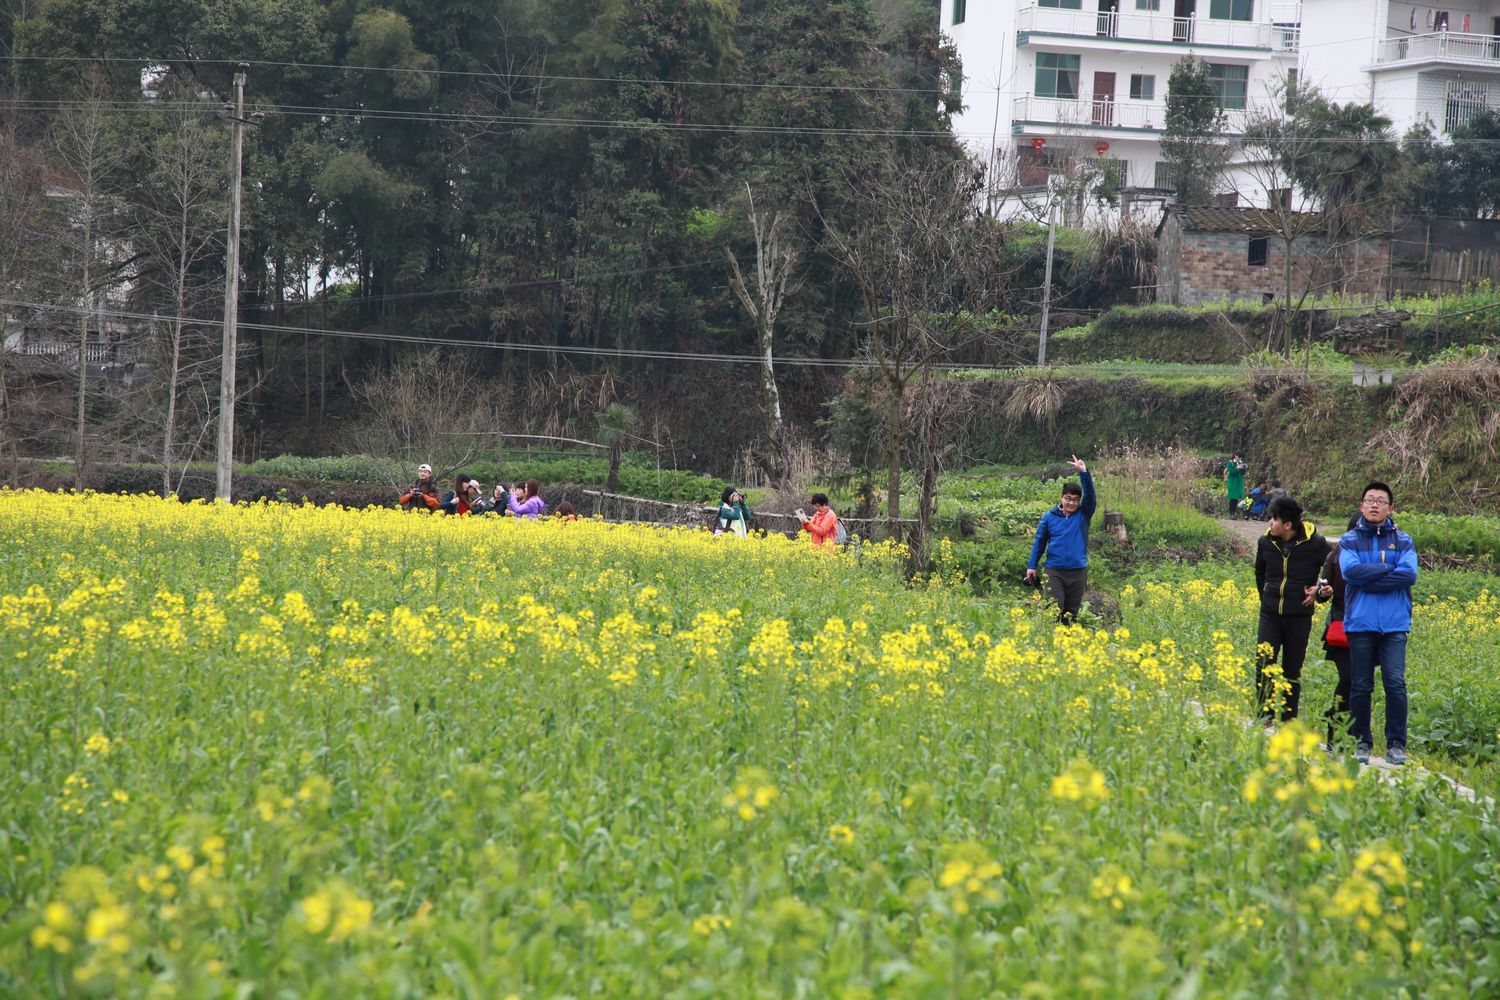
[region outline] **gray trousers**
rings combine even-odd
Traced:
[[[1087,582],[1087,568],[1067,569],[1057,569],[1048,567],[1046,571],[1049,591],[1059,610],[1059,620],[1065,623],[1073,623],[1081,607]]]

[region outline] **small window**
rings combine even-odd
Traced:
[[[1248,85],[1248,66],[1209,63],[1209,79],[1214,88],[1218,106],[1225,110],[1245,110]]]
[[[1251,238],[1248,245],[1248,265],[1254,267],[1267,267],[1268,249],[1268,238]]]
[[[1154,75],[1132,74],[1130,78],[1130,99],[1135,100],[1149,101],[1154,99]]]
[[[1289,186],[1285,188],[1276,188],[1268,190],[1268,209],[1274,210],[1290,211],[1292,190]]]
[[[961,24],[965,21],[966,15],[966,6],[967,0],[953,0],[952,24],[957,25]]]
[[[1082,0],[1039,0],[1039,6],[1063,9],[1082,10]]]
[[[1210,0],[1210,18],[1220,20],[1249,21],[1253,20],[1253,0]]]
[[[1153,171],[1153,187],[1160,190],[1176,191],[1176,182],[1173,164],[1163,161],[1155,161]]]
[[[1068,54],[1040,52],[1036,57],[1035,81],[1034,92],[1037,97],[1063,99],[1074,99],[1078,98],[1081,56],[1074,54]]]
[[[1160,11],[1160,0],[1135,0],[1135,9],[1139,10],[1156,11]]]

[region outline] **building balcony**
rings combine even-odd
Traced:
[[[1487,68],[1500,72],[1500,35],[1486,35],[1455,32],[1436,32],[1380,41],[1377,48],[1375,67],[1424,63],[1437,63],[1456,67]]]
[[[1018,44],[1029,44],[1031,34],[1124,42],[1279,51],[1296,51],[1300,43],[1300,27],[1294,23],[1251,22],[1202,18],[1192,15],[1181,17],[1141,11],[1096,11],[1028,6],[1017,12]]]
[[[1069,132],[1092,138],[1125,132],[1157,133],[1163,128],[1166,112],[1165,102],[1124,101],[1090,96],[1078,98],[1049,98],[1027,95],[1014,98],[1012,112],[1012,133],[1039,131],[1045,133]],[[1226,134],[1237,135],[1242,133],[1251,110],[1227,111]]]

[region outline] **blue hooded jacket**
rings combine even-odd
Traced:
[[[1409,535],[1398,530],[1393,519],[1372,525],[1361,516],[1354,528],[1341,537],[1339,545],[1339,567],[1345,583],[1345,608],[1344,625],[1346,632],[1402,633],[1410,631],[1412,616],[1412,588],[1417,581],[1418,563],[1414,545]]]
[[[1060,505],[1044,514],[1038,525],[1028,567],[1036,570],[1045,551],[1047,566],[1056,569],[1081,569],[1087,567],[1087,545],[1090,520],[1096,509],[1096,497],[1090,473],[1084,471],[1079,475],[1083,494],[1079,509],[1071,516],[1062,515]]]

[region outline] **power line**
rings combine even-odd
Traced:
[[[11,57],[17,61],[64,62],[104,62],[168,66],[186,62],[198,65],[235,65],[246,61],[252,68],[261,67],[326,70],[349,72],[375,72],[421,76],[516,80],[565,83],[599,83],[779,90],[830,92],[915,94],[928,95],[949,93],[945,88],[908,88],[889,86],[866,86],[668,79],[629,77],[596,77],[575,75],[525,73],[506,73],[490,71],[347,65],[294,61],[263,61],[236,59],[188,59],[180,58],[58,56],[50,55],[25,55]]]
[[[261,104],[258,108],[288,117],[319,118],[342,117],[373,121],[391,121],[444,125],[547,127],[629,130],[655,130],[690,133],[752,134],[801,137],[826,136],[862,138],[987,140],[989,133],[928,129],[786,126],[704,122],[677,122],[648,119],[574,118],[548,116],[419,111],[354,106]],[[3,99],[0,106],[18,110],[55,111],[88,106],[111,112],[134,113],[171,110],[183,106],[201,106],[205,113],[217,113],[217,107],[206,102],[113,101],[91,102],[75,100]],[[1401,145],[1402,138],[1391,134],[1348,136],[1277,134],[1268,141],[1349,145],[1362,144]],[[1500,145],[1500,139],[1450,137],[1446,145]],[[1229,135],[1204,137],[1232,145],[1245,145],[1241,136]],[[1089,129],[1088,123],[1043,123],[1044,127]],[[1077,138],[1083,142],[1097,137],[1080,134]]]

